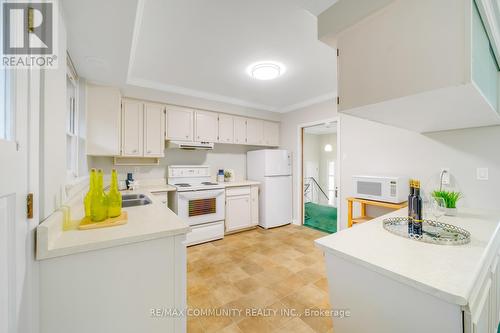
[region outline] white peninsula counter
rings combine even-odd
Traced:
[[[466,332],[491,333],[496,332],[500,316],[500,265],[498,265],[500,237],[500,212],[466,209],[461,209],[457,217],[442,217],[439,221],[460,226],[471,233],[471,242],[465,245],[449,246],[423,243],[394,235],[383,229],[383,219],[392,216],[405,216],[408,210],[402,209],[371,221],[316,240],[316,244],[324,251],[329,284],[330,300],[333,308],[350,310],[350,318],[334,319],[334,331],[338,333],[370,332],[407,333],[427,332],[452,333]]]
[[[128,224],[100,229],[62,231],[62,214],[58,211],[37,227],[37,258],[40,262],[40,333],[58,333],[161,332],[186,332],[186,317],[168,317],[156,318],[152,316],[152,309],[186,309],[186,248],[184,243],[186,234],[191,228],[149,191],[126,192],[144,194],[153,202],[148,205],[123,208],[128,214]],[[72,216],[76,219],[83,217],[83,207],[80,200],[76,200],[72,207]]]

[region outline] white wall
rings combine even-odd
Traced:
[[[321,155],[320,148],[320,136],[315,134],[304,133],[303,144],[303,150],[304,172],[304,176],[314,176],[318,182],[319,181],[320,171],[319,173]],[[308,170],[308,163],[312,163],[316,165],[316,170]],[[308,174],[309,171],[313,174]]]
[[[165,149],[165,158],[160,159],[160,165],[156,166],[116,166],[120,179],[126,179],[126,172],[134,172],[134,179],[156,179],[167,178],[167,165],[210,165],[213,177],[215,178],[218,169],[234,169],[235,180],[242,180],[246,179],[246,152],[250,150],[260,149],[262,148],[239,145],[233,145],[215,144],[215,149],[210,151],[200,151],[202,150],[191,151],[176,149]],[[103,169],[107,175],[110,171],[114,167],[111,157],[91,157],[90,167]]]
[[[47,217],[60,206],[62,190],[66,181],[66,121],[67,117],[66,112],[66,30],[61,11],[59,16],[58,35],[58,68],[44,70],[42,76],[42,95],[43,97],[41,110],[40,125],[41,146],[40,153],[41,159],[40,163],[41,171],[40,183],[41,196],[40,215],[42,220]]]
[[[281,143],[280,148],[288,150],[292,153],[293,161],[292,165],[293,169],[293,215],[294,223],[300,224],[300,217],[297,218],[300,197],[297,196],[297,192],[301,185],[300,181],[297,176],[297,163],[300,163],[300,152],[297,151],[299,142],[299,125],[319,121],[331,119],[337,117],[337,106],[335,101],[331,100],[300,109],[295,111],[283,114],[281,118],[280,143]]]
[[[341,194],[341,201],[343,212],[341,222],[341,227],[345,227],[347,223],[346,205],[345,198],[353,194],[351,177],[357,174],[404,175],[420,179],[423,183],[423,189],[427,192],[436,188],[439,184],[438,178],[442,167],[449,167],[452,175],[452,188],[463,192],[464,198],[459,202],[458,207],[473,207],[489,209],[498,209],[500,205],[498,190],[500,186],[500,155],[497,150],[500,142],[500,126],[438,132],[424,135],[342,114],[340,114],[341,138],[340,142],[342,155]],[[477,167],[489,167],[489,181],[482,181],[476,180],[476,171]],[[380,210],[371,214],[381,214]]]

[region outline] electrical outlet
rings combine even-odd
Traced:
[[[477,180],[488,180],[489,178],[489,170],[490,169],[482,167],[484,168],[477,168],[476,172],[476,176]]]
[[[441,184],[444,185],[450,185],[451,178],[450,169],[448,168],[442,168],[441,171],[440,175],[441,179]]]

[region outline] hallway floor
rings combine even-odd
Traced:
[[[269,230],[257,229],[227,236],[222,240],[195,246],[188,248],[188,306],[192,309],[216,309],[220,312],[211,315],[188,317],[188,332],[322,332],[332,332],[332,322],[330,317],[312,316],[298,316],[293,314],[303,313],[307,309],[330,309],[327,291],[327,283],[322,253],[315,246],[312,241],[327,234],[301,226],[290,225]],[[256,313],[247,312],[253,309]]]

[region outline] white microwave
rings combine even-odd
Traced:
[[[407,200],[409,193],[409,177],[371,176],[365,176],[361,175],[359,176],[353,176],[354,197],[364,199],[393,203],[401,203]]]

